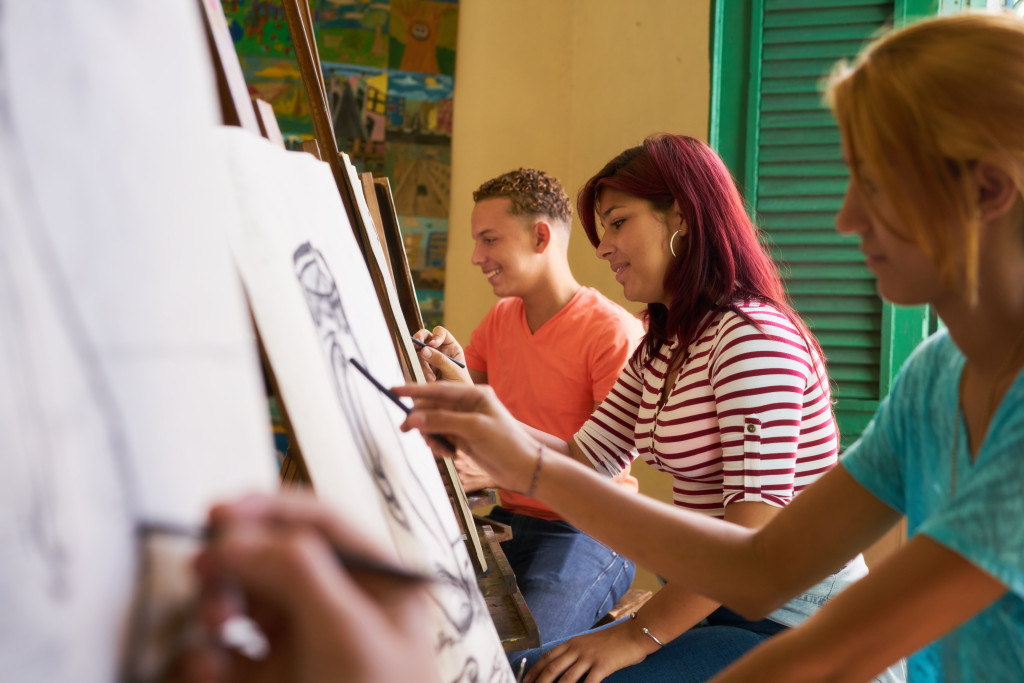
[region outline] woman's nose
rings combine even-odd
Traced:
[[[852,178],[848,184],[843,201],[835,220],[836,231],[843,235],[859,234],[863,232],[868,223],[868,215],[859,193],[854,185]]]

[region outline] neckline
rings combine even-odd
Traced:
[[[1007,408],[1019,391],[1024,380],[1024,368],[1018,371],[1000,401],[996,404],[992,413],[989,417],[984,434],[976,452],[971,454],[970,433],[967,428],[966,417],[961,404],[961,390],[967,359],[959,348],[954,345],[960,357],[957,372],[957,387],[953,397],[953,425],[950,460],[951,471],[950,476],[950,497],[956,494],[959,465],[962,450],[966,455],[966,473],[970,472],[986,454],[996,429]],[[947,338],[951,344],[953,339]]]
[[[585,290],[589,289],[587,286],[581,285],[565,305],[564,305],[553,315],[535,330],[531,330],[527,317],[525,301],[521,297],[517,297],[519,302],[520,312],[519,317],[522,325],[530,339],[534,339],[538,336],[557,319],[564,315],[567,310],[580,298]]]

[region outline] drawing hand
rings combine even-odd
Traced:
[[[201,608],[205,620],[214,633],[229,619],[243,613],[240,605],[267,637],[269,648],[265,658],[255,661],[217,649],[197,654],[185,669],[192,681],[308,682],[341,679],[362,681],[397,680],[422,680],[436,670],[429,630],[421,627],[429,618],[423,588],[382,577],[346,572],[335,557],[334,548],[341,547],[391,563],[395,562],[312,498],[294,494],[286,497],[251,496],[233,504],[216,506],[210,512],[212,538],[195,562],[202,586]]]
[[[531,669],[524,679],[525,683],[550,683],[557,680],[561,683],[574,683],[584,679],[589,683],[598,683],[616,671],[643,661],[649,652],[645,647],[649,644],[638,640],[639,629],[628,620],[614,626],[575,637],[553,648],[543,655]]]
[[[496,397],[488,385],[469,386],[451,383],[433,383],[422,385],[409,385],[393,388],[396,394],[414,398],[414,409],[401,426],[403,431],[418,429],[432,446],[438,456],[450,454],[434,444],[428,434],[442,434],[455,440],[456,444],[490,475],[499,487],[521,492],[528,490],[537,461],[539,444],[512,416]]]
[[[413,336],[431,348],[418,347],[417,354],[422,368],[429,381],[435,380],[459,382],[472,385],[473,381],[467,368],[461,368],[444,356],[456,359],[465,365],[465,357],[463,349],[453,335],[445,327],[437,326],[431,332],[424,329],[417,331]]]

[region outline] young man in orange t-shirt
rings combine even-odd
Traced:
[[[568,442],[614,384],[643,330],[637,319],[592,288],[582,286],[574,279],[567,259],[572,205],[556,178],[534,169],[517,169],[484,183],[475,193],[471,225],[475,246],[471,262],[482,269],[499,300],[476,328],[464,353],[469,375],[475,383],[488,383],[517,420]],[[545,642],[564,638],[591,628],[629,588],[636,570],[633,564],[562,520],[550,508],[522,494],[500,489],[501,503],[489,516],[512,527],[513,539],[501,544]],[[463,485],[468,491],[493,486],[493,482],[467,457],[459,454],[455,460]],[[443,328],[436,328],[433,335],[417,335],[441,340],[440,351],[460,357],[458,344]],[[618,477],[624,486],[635,492],[638,484],[628,471]],[[450,371],[438,356],[427,351],[420,355]]]

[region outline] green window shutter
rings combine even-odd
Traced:
[[[857,438],[887,392],[897,369],[927,330],[927,312],[923,308],[899,309],[878,298],[873,277],[863,263],[857,238],[838,235],[833,225],[849,178],[841,157],[838,128],[821,100],[820,83],[838,59],[854,57],[872,35],[895,16],[901,23],[909,8],[892,0],[718,0],[713,28],[711,142],[725,158],[766,234],[766,241],[793,301],[823,347],[834,386],[837,414],[844,448]],[[737,27],[750,37],[745,45],[735,45]]]

